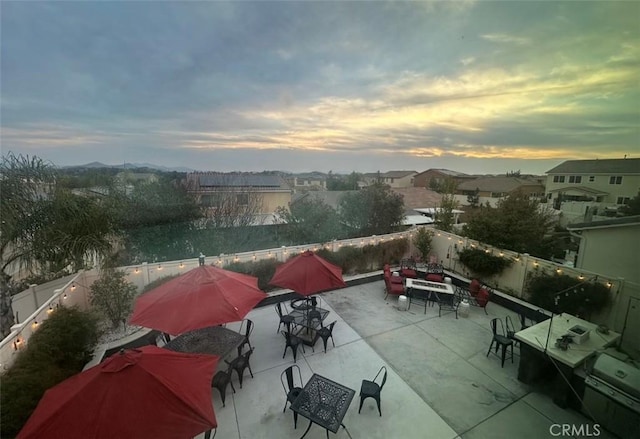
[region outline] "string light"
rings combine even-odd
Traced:
[[[136,274],[138,274],[140,270],[138,269],[140,268],[136,268],[135,271]]]
[[[76,288],[75,283],[72,283],[71,290],[72,291],[74,291]]]

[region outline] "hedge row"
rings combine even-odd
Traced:
[[[27,345],[18,355],[13,365],[0,376],[2,392],[0,394],[0,431],[2,439],[15,437],[35,409],[46,390],[81,371],[87,362],[91,360],[93,351],[99,339],[98,319],[96,315],[74,308],[60,307],[53,311],[50,317],[42,323],[36,332],[31,336]]]

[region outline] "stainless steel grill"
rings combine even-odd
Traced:
[[[606,354],[601,354],[593,364],[591,372],[585,379],[584,410],[587,415],[592,416],[594,420],[613,433],[622,438],[640,437],[640,369]]]

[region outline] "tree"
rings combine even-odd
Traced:
[[[106,270],[99,279],[91,285],[89,299],[90,303],[106,317],[112,325],[113,328],[117,328],[120,324],[124,325],[132,309],[133,301],[137,291],[136,286],[125,280],[125,273],[117,270]]]
[[[428,261],[428,256],[431,251],[432,247],[433,231],[429,230],[424,227],[420,227],[418,230],[414,239],[414,244],[418,251],[419,251],[423,261]]]
[[[337,177],[330,171],[326,181],[327,185],[327,190],[331,191],[335,191],[358,190],[358,183],[361,179],[361,175],[355,172],[353,172],[347,176],[343,176]]]
[[[220,228],[251,226],[255,224],[263,210],[263,199],[261,194],[240,176],[225,174],[215,174],[216,186],[200,195],[200,204],[205,208],[206,226]],[[187,190],[192,189],[187,186]]]
[[[637,195],[629,200],[628,204],[624,205],[619,211],[625,216],[640,215],[640,190]]]
[[[339,205],[339,214],[343,224],[354,230],[362,236],[387,233],[401,225],[404,217],[404,204],[402,195],[392,192],[389,186],[377,182],[372,185],[353,193],[346,193],[341,199]]]
[[[508,177],[519,177],[521,176],[521,172],[520,170],[512,171],[514,170],[507,172],[506,175]]]
[[[112,187],[110,191],[110,200],[116,204],[119,213],[119,224],[124,229],[130,229],[191,221],[201,218],[203,214],[194,197],[188,194],[185,187],[165,176],[154,182],[138,182],[128,194],[123,188]]]
[[[323,200],[316,198],[304,199],[291,205],[290,210],[280,207],[275,211],[286,225],[286,235],[290,242],[295,243],[325,242],[342,237],[342,228],[338,214],[335,209],[328,205]]]
[[[104,256],[110,254],[113,242],[117,241],[118,237],[114,213],[98,200],[74,195],[66,190],[56,190],[50,199],[40,201],[32,214],[38,226],[33,231],[33,258],[37,263],[41,272],[58,273],[69,267],[71,271],[75,272],[86,267],[96,254]]]
[[[479,204],[479,188],[476,188],[473,192],[468,194],[467,197],[467,202],[469,206],[473,208],[477,208]]]
[[[0,169],[0,210],[2,214],[2,219],[0,223],[0,329],[3,338],[10,333],[10,329],[14,322],[13,310],[11,305],[10,282],[14,270],[33,262],[30,256],[33,242],[32,237],[33,228],[32,214],[36,201],[41,197],[47,196],[55,179],[55,173],[51,164],[47,163],[36,157],[17,156],[10,152],[2,158]]]
[[[3,336],[7,336],[14,321],[10,293],[12,276],[24,269],[33,270],[45,270],[54,266],[58,268],[70,265],[74,268],[80,267],[89,256],[101,258],[110,252],[113,228],[109,226],[110,213],[101,210],[98,203],[81,199],[63,190],[55,190],[56,170],[53,165],[38,158],[9,153],[2,157],[0,168],[0,208],[2,215],[0,226],[0,327]]]
[[[483,206],[471,217],[463,229],[463,234],[471,238],[500,248],[507,249],[521,253],[529,253],[535,256],[548,259],[551,255],[550,245],[553,239],[551,233],[554,221],[548,211],[539,209],[540,204],[536,200],[531,200],[521,192],[516,192],[499,201],[497,207]]]
[[[442,195],[439,207],[437,210],[434,218],[436,227],[444,231],[451,232],[455,223],[455,216],[453,211],[457,208],[459,204],[455,198],[455,191],[458,183],[452,178],[447,177],[441,185],[440,188]]]

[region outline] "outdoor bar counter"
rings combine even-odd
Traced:
[[[555,379],[554,390],[554,402],[560,406],[572,405],[575,399],[567,379],[574,388],[583,388],[580,368],[584,366],[586,360],[616,343],[620,339],[620,334],[612,331],[600,332],[597,325],[569,314],[563,313],[518,332],[514,336],[520,343],[521,358],[519,364],[518,379],[526,384],[536,384],[546,379]],[[569,334],[569,330],[577,326],[586,329],[588,333],[580,343],[576,342],[577,337],[564,349],[556,345],[556,341],[565,335]]]

